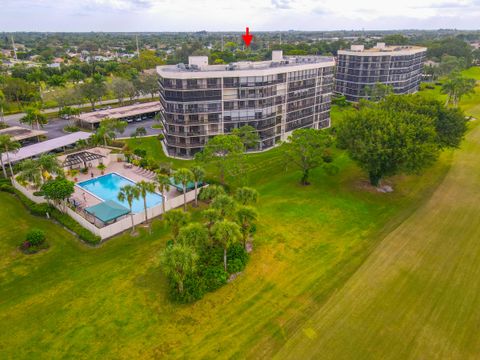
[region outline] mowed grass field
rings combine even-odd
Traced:
[[[477,125],[470,133],[461,150],[455,153],[452,168],[430,199],[397,228],[387,236],[352,277],[316,314],[312,316],[280,352],[278,358],[375,359],[478,359],[480,355],[480,338],[477,333],[480,322],[480,219],[479,215],[480,193],[480,129]]]
[[[473,122],[469,137],[460,150],[444,152],[437,164],[421,176],[400,176],[390,179],[396,192],[383,194],[365,189],[366,176],[340,151],[335,162],[340,169],[339,175],[329,176],[319,169],[312,172],[311,186],[298,185],[300,172],[284,166],[281,147],[248,157],[249,171],[243,182],[258,189],[261,199],[259,205],[260,221],[250,264],[239,278],[194,304],[178,305],[168,299],[166,281],[160,270],[158,257],[169,237],[163,221],[155,220],[151,236],[141,229],[141,235],[133,239],[127,234],[111,239],[98,248],[88,248],[68,232],[50,221],[31,216],[13,195],[0,193],[0,359],[77,359],[238,358],[305,357],[328,358],[384,358],[473,357],[478,346],[476,338],[479,266],[474,266],[480,252],[476,240],[480,223],[473,215],[479,193],[474,186],[479,180],[480,129]],[[31,226],[47,231],[50,249],[32,256],[22,255],[16,248]],[[158,145],[152,139],[134,144],[156,150]],[[191,162],[176,160],[174,166],[191,166]]]

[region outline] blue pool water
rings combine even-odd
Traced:
[[[110,200],[114,201],[128,208],[129,208],[128,201],[120,202],[117,197],[121,187],[128,185],[135,185],[135,183],[115,173],[111,173],[93,179],[78,183],[77,185],[91,193],[97,197],[105,201]],[[162,200],[162,196],[156,193],[147,193],[147,207],[150,208],[161,204]],[[138,198],[140,199],[133,201],[132,208],[133,213],[136,213],[144,211],[143,197]]]

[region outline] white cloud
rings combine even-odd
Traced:
[[[248,25],[253,33],[256,30],[286,30],[290,29],[307,30],[359,29],[436,28],[440,27],[477,28],[480,15],[480,0],[409,0],[395,1],[375,0],[325,0],[321,2],[314,0],[181,0],[66,0],[59,1],[46,0],[1,0],[1,14],[0,31],[16,30],[67,31],[164,31],[231,30],[241,31]]]

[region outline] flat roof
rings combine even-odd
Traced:
[[[20,148],[18,152],[14,153],[9,153],[10,162],[16,162],[42,154],[47,153],[55,149],[74,144],[79,140],[85,140],[89,138],[92,134],[87,132],[80,131],[63,136]],[[2,159],[6,165],[8,163],[7,154],[2,154]]]
[[[121,119],[132,116],[141,115],[147,113],[161,111],[161,105],[159,101],[152,102],[140,103],[137,104],[109,109],[79,114],[76,118],[84,122],[91,123],[98,123],[106,118],[115,119]]]
[[[252,76],[258,76],[271,75],[284,72],[313,69],[321,67],[335,66],[334,57],[311,55],[313,56],[285,56],[280,60],[273,60],[253,62],[249,61],[245,61],[228,64],[196,66],[182,64],[157,66],[157,71],[162,77],[169,78],[196,78],[219,77]]]
[[[30,129],[18,126],[12,126],[7,128],[3,129],[0,130],[0,135],[9,135],[13,138],[11,139],[18,141],[30,138],[39,136],[44,135],[48,132],[43,130]]]
[[[357,50],[347,49],[338,51],[338,54],[351,55],[356,55],[363,56],[361,55],[369,56],[376,55],[374,56],[395,55],[410,55],[421,52],[427,52],[427,47],[404,45],[406,46],[393,46],[375,47],[367,49]]]
[[[111,200],[107,200],[96,205],[85,208],[85,211],[94,216],[103,222],[106,223],[113,220],[130,213],[129,209]]]

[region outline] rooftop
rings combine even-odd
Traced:
[[[107,118],[114,119],[121,119],[133,116],[141,115],[147,113],[156,112],[161,110],[161,106],[159,101],[152,101],[154,102],[141,103],[115,108],[85,113],[81,114],[76,118],[84,122],[91,123],[98,123]]]
[[[9,153],[9,159],[11,163],[19,161],[49,152],[53,150],[74,144],[79,140],[84,140],[88,139],[91,135],[91,133],[85,132],[80,131],[53,139],[31,145],[20,148],[17,152],[13,153]],[[8,163],[7,155],[6,153],[1,155],[4,163]]]
[[[306,67],[306,69],[311,68],[318,67],[318,63],[327,66],[334,66],[334,61],[333,57],[312,55],[306,56],[283,56],[282,51],[272,51],[272,60],[264,61],[244,61],[227,64],[211,65],[208,64],[208,57],[204,56],[189,56],[189,64],[183,64],[158,66],[157,70],[160,74],[167,75],[170,73],[184,74],[207,73],[213,72],[217,76],[233,76],[228,72],[241,71],[243,75],[251,75],[246,72],[256,73],[261,72],[271,73],[278,72],[278,68]]]
[[[48,132],[47,131],[24,128],[19,126],[12,126],[7,128],[0,130],[0,135],[9,135],[13,138],[12,139],[17,141],[24,140],[30,138],[39,136],[44,135]]]
[[[373,48],[365,49],[364,45],[352,45],[350,49],[343,50],[339,50],[338,54],[349,54],[356,53],[360,55],[362,54],[371,55],[376,54],[393,53],[402,55],[403,54],[411,54],[419,52],[423,52],[427,50],[427,48],[419,46],[407,45],[387,45],[384,43],[378,43]]]

